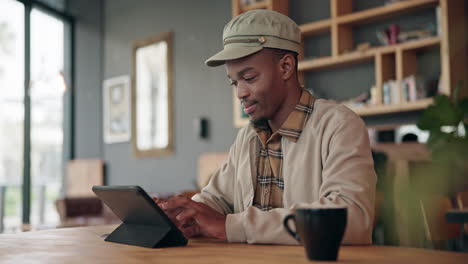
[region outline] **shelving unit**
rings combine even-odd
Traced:
[[[255,9],[264,9],[273,10],[279,12],[283,14],[288,15],[289,1],[287,0],[266,0],[258,2],[255,3],[247,6],[242,6],[240,0],[232,0],[232,13],[233,17],[235,17],[244,12]]]
[[[432,98],[422,99],[417,101],[400,104],[394,104],[384,105],[384,104],[372,106],[366,106],[358,108],[352,108],[356,113],[362,116],[393,113],[396,112],[405,112],[418,110],[423,109],[432,104],[433,100]]]
[[[452,71],[446,66],[444,72],[444,65],[466,69],[466,61],[458,62],[454,61],[453,51],[447,50],[448,42],[448,35],[459,34],[463,39],[467,39],[462,30],[442,26],[450,19],[456,19],[461,15],[454,13],[455,6],[461,6],[463,1],[431,0],[415,0],[405,1],[357,12],[352,12],[352,1],[346,0],[330,0],[331,18],[326,20],[319,21],[300,26],[304,37],[331,32],[332,52],[331,56],[299,61],[299,69],[303,74],[312,71],[319,71],[334,68],[347,67],[357,64],[373,62],[375,66],[375,84],[377,88],[377,104],[352,109],[361,116],[376,115],[425,109],[433,100],[429,98],[395,105],[384,105],[382,101],[382,87],[384,82],[392,79],[401,82],[404,78],[417,72],[416,52],[426,49],[439,47],[440,51],[443,93],[448,95],[452,93],[452,88],[457,81],[466,78],[460,74],[454,76]],[[362,52],[354,51],[352,30],[353,26],[371,23],[429,8],[435,8],[440,5],[440,21],[442,29],[441,35],[387,46],[373,47]],[[466,87],[462,90],[466,91]]]
[[[373,62],[374,66],[376,92],[376,104],[358,108],[351,108],[361,116],[378,115],[411,111],[424,109],[433,102],[432,98],[427,98],[400,104],[384,105],[382,98],[382,86],[386,81],[393,80],[401,82],[405,77],[418,74],[417,63],[417,54],[428,49],[440,49],[440,58],[442,94],[452,95],[454,87],[459,81],[463,81],[463,86],[460,90],[460,97],[468,96],[467,63],[467,43],[464,0],[409,0],[355,12],[353,12],[353,0],[330,0],[330,18],[300,25],[303,41],[309,37],[326,34],[331,34],[331,56],[309,59],[301,57],[298,67],[301,75],[301,81],[308,72],[318,72],[329,69],[348,67],[358,64]],[[353,41],[353,27],[360,25],[371,24],[375,22],[397,17],[414,12],[427,9],[434,9],[438,6],[440,10],[438,19],[440,31],[440,35],[387,46],[375,46],[363,51],[356,51]],[[246,7],[240,7],[240,0],[232,0],[233,6],[233,15],[236,16],[242,12],[257,8],[269,9],[288,14],[288,0],[279,1],[269,0]],[[236,127],[245,124],[246,120],[237,118]],[[237,105],[238,114],[241,110]]]
[[[340,56],[333,56],[325,57],[309,60],[304,60],[299,62],[298,67],[299,71],[310,71],[315,70],[326,69],[348,65],[350,64],[364,62],[373,60],[376,56],[380,56],[384,54],[400,52],[401,51],[414,49],[427,48],[439,45],[440,43],[440,37],[431,37],[423,39],[412,41],[394,45],[371,48],[365,51],[361,52],[357,51],[344,54]]]
[[[325,20],[299,25],[299,27],[301,31],[303,37],[307,37],[311,36],[318,35],[325,33],[329,33],[331,30],[332,21],[331,19],[327,19]]]
[[[344,10],[336,16],[336,23],[343,25],[352,25],[365,24],[373,22],[403,15],[409,13],[421,10],[427,8],[434,8],[439,4],[439,0],[412,0],[408,1],[404,1],[366,10],[353,13],[351,8],[347,6],[340,10]],[[335,5],[341,5],[345,2],[350,2],[348,1],[337,0]]]

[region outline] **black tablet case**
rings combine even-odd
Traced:
[[[94,186],[93,190],[104,203],[122,220],[122,224],[110,234],[106,237],[105,241],[107,241],[150,248],[182,246],[187,244],[187,240],[180,231],[157,205],[146,193],[143,189],[138,186]]]

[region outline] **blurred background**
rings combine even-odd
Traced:
[[[379,0],[249,0],[0,0],[0,232],[19,232],[29,230],[119,222],[90,191],[92,184],[139,185],[153,195],[167,197],[178,194],[191,196],[206,184],[211,173],[224,161],[239,128],[248,122],[227,80],[224,67],[208,68],[203,62],[222,48],[222,29],[233,16],[250,9],[265,8],[284,13],[300,25],[303,36],[303,50],[299,66],[301,82],[317,96],[346,104],[363,118],[368,128],[379,178],[373,243],[417,247],[433,247],[452,250],[466,251],[466,230],[459,224],[450,224],[444,220],[446,210],[468,207],[466,203],[468,149],[453,147],[466,145],[468,105],[461,100],[468,95],[467,68],[468,0],[413,0],[401,1]],[[424,207],[427,199],[441,203],[429,202],[430,208]],[[452,158],[440,161],[441,156]]]

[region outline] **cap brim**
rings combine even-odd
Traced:
[[[232,47],[226,48],[226,46],[223,50],[211,57],[207,60],[205,62],[206,65],[210,67],[214,67],[222,65],[226,62],[225,61],[237,59],[242,58],[255,53],[259,51],[264,47],[261,46],[258,46],[254,47]]]

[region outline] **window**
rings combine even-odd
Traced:
[[[71,147],[64,143],[71,131],[65,124],[69,119],[70,107],[66,105],[71,95],[67,88],[70,78],[70,47],[69,32],[71,28],[71,22],[62,18],[58,12],[34,1],[0,0],[0,204],[0,232],[14,232],[20,229],[23,224],[31,224],[31,228],[38,229],[56,226],[59,220],[55,207],[55,201],[59,196],[63,183],[64,162]]]
[[[24,49],[25,45],[24,18],[24,6],[19,2],[11,0],[0,0],[0,100],[0,201],[4,202],[0,206],[0,215],[4,216],[3,222],[0,225],[4,230],[11,230],[19,226],[21,222],[21,198],[23,174],[23,153],[24,143],[23,139],[24,121]]]

